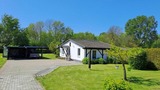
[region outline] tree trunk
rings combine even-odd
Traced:
[[[126,81],[127,81],[127,77],[125,65],[126,64],[122,63],[124,75],[123,79]]]

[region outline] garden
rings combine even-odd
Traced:
[[[83,61],[84,65],[74,66],[59,67],[59,68],[49,74],[45,76],[39,77],[37,77],[37,80],[43,85],[46,90],[104,90],[102,89],[109,90],[156,90],[160,89],[160,79],[159,81],[160,75],[159,67],[160,65],[159,63],[160,55],[156,53],[160,53],[160,49],[141,49],[138,54],[133,57],[129,58],[129,61],[123,62],[125,64],[126,72],[126,80],[122,77],[124,77],[124,67],[121,60],[117,63],[113,62],[114,60],[110,58],[107,63],[106,61],[101,58],[98,59],[94,61],[91,61],[92,65],[92,69],[88,69],[88,59],[86,58],[85,57]],[[125,53],[121,52],[122,53],[124,54]],[[133,54],[133,49],[132,52]]]

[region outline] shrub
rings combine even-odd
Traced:
[[[107,63],[106,60],[102,59],[104,58],[98,58],[100,59],[91,60],[91,64],[106,64]],[[89,58],[84,58],[82,61],[83,64],[88,64],[88,62]]]
[[[134,57],[132,57],[129,59],[129,63],[131,67],[131,68],[135,69],[142,70],[146,69],[147,63],[147,61],[146,56],[147,58],[146,53],[145,51],[140,51],[142,52]]]
[[[98,61],[99,64],[104,64],[104,60],[105,61],[103,58],[99,58]]]
[[[89,58],[85,57],[82,61],[83,64],[88,64],[88,62]]]
[[[129,83],[123,80],[116,80],[109,78],[110,79],[106,79],[104,85],[104,90],[133,90],[129,87]]]
[[[91,64],[99,64],[99,63],[98,59],[94,59],[96,60],[91,60]]]
[[[115,61],[117,61],[113,58],[109,56],[107,58],[107,63],[111,64],[115,64]]]
[[[147,59],[149,62],[147,65],[148,68],[152,69],[159,69],[160,71],[160,48],[150,48],[152,49],[147,49],[146,51],[147,55]],[[157,68],[155,68],[155,67],[156,67]]]

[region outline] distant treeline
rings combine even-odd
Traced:
[[[117,46],[124,47],[144,47],[142,48],[160,47],[160,35],[158,35],[157,30],[157,26],[158,26],[157,22],[154,17],[155,16],[146,17],[148,16],[138,16],[132,19],[129,19],[126,23],[124,32],[123,33],[121,28],[117,26],[111,26],[108,30],[101,33],[100,35],[96,36],[91,32],[83,32],[79,31],[79,33],[74,33],[74,30],[69,27],[65,26],[63,22],[59,21],[47,20],[49,21],[44,22],[40,21],[35,23],[31,23],[28,27],[24,28],[21,28],[20,25],[19,20],[10,15],[5,14],[2,17],[0,25],[0,47],[7,46],[29,46],[27,45],[34,46],[47,46],[53,51],[62,43],[69,39],[79,39],[84,40],[82,39],[89,40],[96,40],[108,43],[111,43]]]

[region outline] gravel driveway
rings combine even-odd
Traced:
[[[43,90],[43,89],[40,85],[35,79],[35,75],[40,76],[44,75],[52,71],[56,68],[60,66],[77,65],[81,64],[81,63],[74,61],[58,60],[43,60],[37,59],[39,60],[8,60],[4,66],[0,70],[0,90]]]

